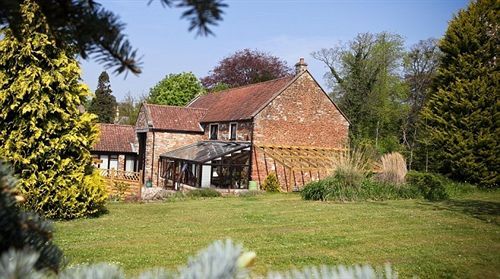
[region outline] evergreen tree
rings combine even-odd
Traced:
[[[19,190],[26,200],[24,205],[32,210],[49,218],[73,218],[96,213],[101,210],[106,198],[104,186],[96,173],[92,171],[90,149],[96,138],[97,130],[93,115],[88,113],[80,113],[78,108],[89,93],[88,88],[80,82],[80,70],[77,61],[67,52],[58,48],[49,35],[50,31],[38,6],[33,1],[27,0],[22,6],[23,20],[22,35],[16,38],[10,29],[3,30],[3,38],[0,42],[0,115],[0,156],[10,163],[19,179]]]
[[[31,251],[35,251],[41,255],[34,264],[36,269],[49,269],[53,271],[57,271],[62,261],[62,251],[52,242],[53,232],[51,224],[41,218],[36,214],[24,211],[19,208],[18,203],[23,198],[19,196],[15,187],[16,182],[6,164],[0,161],[0,255],[12,249],[22,250],[27,248]],[[6,278],[1,275],[0,278]]]
[[[95,92],[95,95],[90,104],[89,108],[89,112],[96,114],[100,123],[113,123],[115,118],[116,111],[117,105],[116,98],[112,95],[112,91],[110,85],[109,76],[105,70],[99,76],[97,88]]]
[[[498,172],[500,165],[500,148],[498,140],[500,134],[499,93],[498,55],[500,44],[498,33],[500,20],[498,10],[498,2],[494,0],[479,0],[470,3],[467,9],[460,11],[451,21],[444,37],[440,43],[440,48],[443,54],[435,81],[435,87],[425,106],[422,114],[426,137],[422,142],[427,144],[424,151],[429,153],[429,160],[436,169],[457,179],[479,184],[486,187],[497,187],[500,179]]]

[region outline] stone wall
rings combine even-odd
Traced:
[[[224,122],[210,123],[206,123],[202,125],[204,130],[204,140],[209,140],[210,132],[210,124],[219,124],[219,131],[217,140],[224,141],[230,141],[230,123],[237,123],[236,141],[251,141],[252,121],[235,121],[233,122]]]
[[[342,147],[348,142],[348,135],[349,123],[308,72],[305,72],[293,83],[260,112],[254,119],[253,141],[255,145],[277,145],[334,148]],[[318,179],[326,174],[312,172],[290,173],[285,172],[283,166],[257,149],[254,148],[252,161],[252,179],[262,183],[269,172],[276,171],[281,184],[284,190],[291,191],[293,187],[285,188],[285,181],[290,182],[300,188],[309,181]]]
[[[161,154],[199,141],[203,139],[203,134],[199,133],[153,131],[147,133],[146,145],[145,172],[145,181],[152,180],[154,188],[155,187],[161,186],[159,182],[159,159]]]

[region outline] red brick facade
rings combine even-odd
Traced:
[[[305,71],[282,92],[254,117],[253,145],[275,145],[337,148],[342,147],[347,143],[349,123],[309,73]],[[254,148],[252,170],[252,179],[262,183],[269,172],[273,171],[277,173],[280,184],[285,185],[285,179],[290,184],[300,187],[312,179],[316,180],[324,174],[306,172],[298,173],[285,173],[283,166]],[[294,189],[283,189],[290,191]]]

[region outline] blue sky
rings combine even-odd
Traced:
[[[324,85],[323,75],[327,70],[320,62],[312,59],[310,52],[321,49],[332,47],[340,41],[345,42],[363,32],[377,32],[386,31],[403,35],[408,47],[422,39],[433,37],[440,38],[445,32],[448,22],[458,10],[466,7],[469,1],[463,0],[271,0],[228,0],[223,22],[212,28],[216,36],[204,37],[196,37],[194,32],[187,32],[188,22],[180,19],[182,10],[162,7],[159,0],[153,0],[150,6],[147,0],[101,0],[101,4],[119,15],[122,21],[127,24],[125,31],[133,45],[143,57],[143,72],[138,77],[132,74],[115,76],[110,72],[112,93],[120,100],[129,92],[136,97],[148,93],[151,87],[168,74],[189,71],[202,78],[223,58],[239,50],[246,48],[262,50],[283,59],[292,67],[299,57],[304,57],[313,75]],[[99,74],[104,68],[94,60],[82,61],[83,80],[94,92]]]

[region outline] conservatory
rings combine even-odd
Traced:
[[[160,163],[159,167],[160,181],[163,187],[170,189],[179,190],[181,186],[189,186],[199,188],[208,188],[210,187],[228,189],[247,189],[250,176],[251,143],[246,142],[201,141],[160,155]]]

